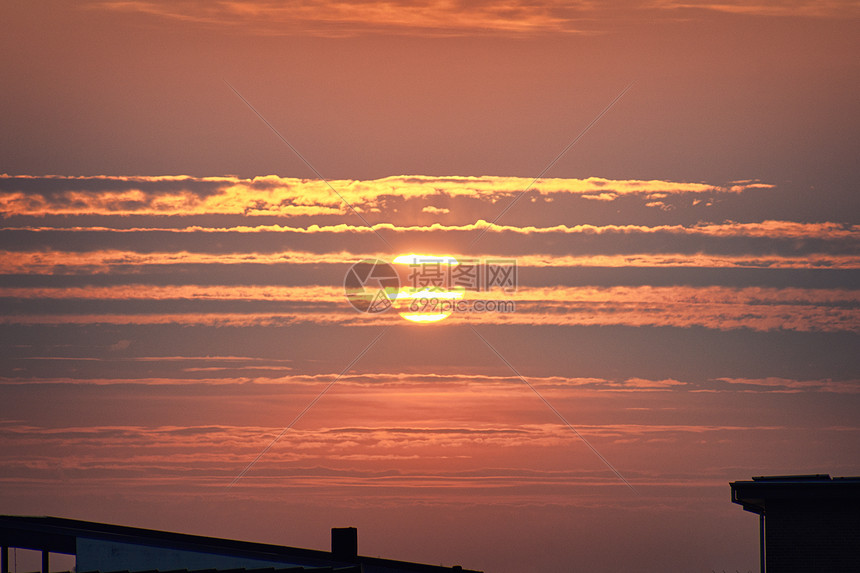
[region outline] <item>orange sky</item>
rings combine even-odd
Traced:
[[[757,520],[730,502],[728,482],[764,474],[860,474],[858,338],[860,331],[858,168],[858,7],[852,2],[351,2],[13,2],[6,2],[0,38],[0,114],[0,345],[0,514],[42,514],[326,549],[330,527],[357,526],[362,554],[480,569],[489,573],[586,571],[755,570],[758,558]],[[466,299],[515,302],[515,313],[458,313],[434,325],[411,325],[393,313],[356,313],[344,296],[344,275],[355,261],[407,253],[517,261],[517,291],[466,292]],[[632,491],[535,395],[518,372],[636,489]],[[335,378],[329,391],[247,471],[242,470]],[[303,161],[230,89],[225,80],[303,156]],[[586,133],[582,131],[632,82],[632,86]]]

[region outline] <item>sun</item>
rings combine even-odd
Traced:
[[[401,284],[407,285],[400,288],[393,302],[393,306],[402,318],[417,324],[429,324],[439,322],[449,317],[454,311],[456,303],[463,298],[465,291],[463,287],[451,288],[447,285],[450,267],[459,263],[454,256],[441,255],[405,254],[395,258],[392,264],[399,265],[398,274],[405,276],[405,280],[401,280]]]

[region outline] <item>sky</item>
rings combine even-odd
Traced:
[[[328,550],[331,527],[356,526],[361,554],[504,573],[588,571],[754,571],[758,566],[758,518],[730,502],[729,482],[766,474],[860,475],[860,204],[859,5],[841,1],[627,1],[391,2],[5,1],[0,22],[0,306],[0,513],[55,516]],[[465,299],[514,302],[515,312],[457,312],[435,324],[414,324],[394,312],[358,313],[345,297],[344,280],[354,262],[413,254],[453,256],[461,261],[516,261],[517,288],[467,292]]]

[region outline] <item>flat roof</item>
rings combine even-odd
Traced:
[[[759,514],[765,513],[767,504],[774,501],[781,503],[787,501],[810,504],[831,502],[835,501],[860,503],[860,477],[838,477],[832,478],[828,474],[759,476],[747,481],[730,482],[732,502],[743,506],[744,510]]]

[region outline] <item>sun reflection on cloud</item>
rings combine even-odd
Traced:
[[[459,264],[455,257],[447,255],[436,255],[414,254],[406,254],[397,256],[392,263],[399,264],[412,265],[435,264],[441,264],[454,265]]]

